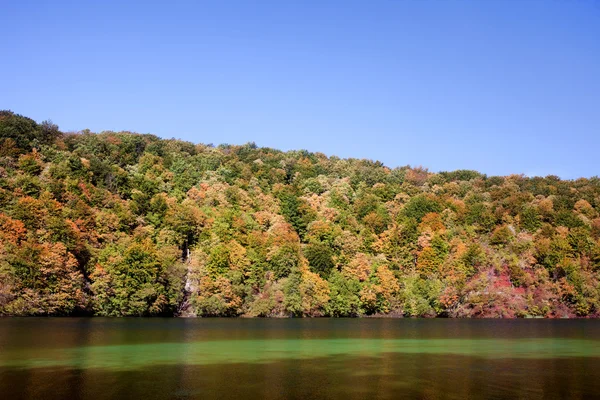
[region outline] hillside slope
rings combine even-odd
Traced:
[[[369,315],[477,317],[555,317],[600,315],[600,180],[596,178],[565,181],[555,177],[489,177],[474,171],[431,173],[421,168],[388,168],[376,161],[334,158],[305,151],[284,152],[251,144],[212,146],[125,132],[63,133],[50,122],[40,123],[5,110],[0,113],[0,315],[209,316],[357,316]]]

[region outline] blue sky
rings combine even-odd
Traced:
[[[475,169],[488,174],[558,175],[564,178],[600,175],[600,2],[593,0],[462,1],[458,0],[334,1],[126,1],[4,1],[0,15],[0,37],[4,38],[0,72],[0,109],[9,109],[37,120],[52,119],[63,130],[127,130],[199,142],[242,144],[252,140],[260,146],[317,151],[332,155],[380,160],[389,166],[420,165],[433,170]]]

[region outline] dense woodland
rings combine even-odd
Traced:
[[[600,178],[562,180],[557,177],[489,176],[470,170],[432,173],[422,168],[389,168],[376,161],[331,157],[303,150],[286,152],[254,145],[205,145],[127,132],[65,133],[49,121],[39,123],[9,111],[0,111],[0,315],[194,316],[311,317],[321,316],[528,317],[600,316]]]

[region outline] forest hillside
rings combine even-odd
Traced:
[[[302,150],[285,152],[252,144],[214,146],[127,132],[63,133],[52,122],[37,122],[9,111],[0,111],[0,315],[194,316],[312,317],[320,316],[567,317],[600,316],[600,178],[562,180],[557,177],[491,176],[468,170],[434,173],[419,167],[388,168],[380,162],[327,156]]]

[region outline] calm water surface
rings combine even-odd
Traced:
[[[438,320],[400,319],[297,319],[274,320],[254,319],[84,319],[0,318],[0,399],[293,399],[328,398],[359,399],[380,398],[515,399],[558,398],[581,399],[600,398],[600,320]]]

